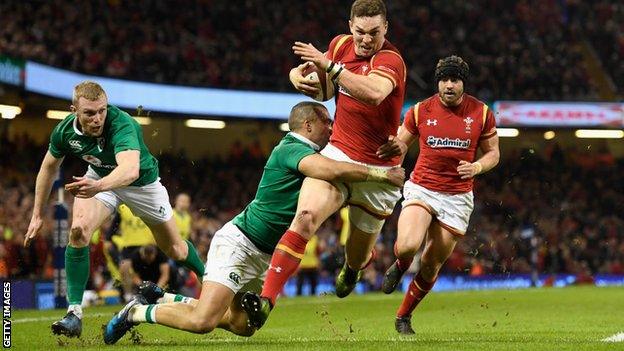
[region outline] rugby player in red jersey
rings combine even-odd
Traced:
[[[438,93],[410,108],[405,115],[403,124],[393,146],[400,148],[403,154],[414,141],[418,140],[420,150],[416,165],[404,187],[404,199],[398,225],[398,235],[395,247],[397,259],[384,275],[382,289],[386,294],[394,291],[426,237],[420,264],[420,269],[411,283],[397,314],[395,329],[402,334],[413,334],[411,315],[414,309],[435,284],[439,271],[453,250],[458,240],[465,235],[473,208],[473,178],[495,167],[499,160],[499,143],[493,114],[487,105],[474,97],[464,93],[464,85],[468,78],[469,68],[466,62],[457,55],[440,59],[436,66],[435,77],[438,87]],[[384,146],[382,153],[389,152],[390,146]],[[477,148],[482,151],[482,156],[477,159]]]
[[[405,91],[406,67],[400,54],[394,45],[385,39],[388,27],[385,4],[380,0],[356,0],[352,5],[349,26],[351,35],[339,35],[330,42],[327,52],[323,53],[310,44],[295,42],[293,50],[305,63],[291,70],[289,77],[294,88],[307,95],[314,96],[318,91],[316,87],[305,80],[303,73],[309,63],[313,63],[337,85],[336,104],[333,133],[329,143],[320,154],[336,160],[378,166],[387,170],[400,164],[400,155],[382,158],[378,152],[381,146],[393,141],[398,130]],[[400,189],[390,185],[373,182],[373,178],[365,182],[330,182],[307,177],[302,186],[295,219],[278,244],[272,258],[261,295],[250,293],[242,298],[252,324],[259,328],[266,321],[278,295],[289,278],[297,269],[308,241],[326,219],[346,204],[350,205],[351,233],[346,243],[345,263],[336,280],[336,293],[338,297],[345,297],[353,290],[361,276],[361,271],[374,256],[372,249],[385,220],[392,212],[396,202],[400,199]]]

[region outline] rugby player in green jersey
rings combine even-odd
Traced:
[[[242,308],[240,300],[244,291],[260,291],[273,252],[282,235],[294,218],[301,186],[306,176],[331,181],[343,180],[354,181],[375,181],[389,183],[397,187],[402,185],[404,178],[404,168],[380,168],[358,164],[334,161],[318,153],[328,142],[331,131],[331,122],[327,109],[321,104],[314,102],[301,102],[292,108],[288,121],[291,132],[287,134],[273,150],[265,166],[255,198],[242,212],[216,232],[209,250],[200,300],[185,298],[178,295],[166,294],[154,284],[148,284],[141,287],[139,297],[125,306],[108,324],[104,332],[104,341],[108,344],[116,343],[132,326],[142,322],[155,323],[196,333],[207,333],[218,327],[243,336],[251,336],[256,329],[248,324],[248,317]],[[139,303],[146,296],[150,304]]]
[[[167,191],[159,180],[158,162],[150,153],[144,142],[141,127],[131,116],[114,106],[108,104],[107,95],[99,84],[85,80],[74,88],[71,109],[72,113],[57,125],[51,135],[49,147],[41,165],[36,181],[33,212],[23,245],[28,246],[42,228],[45,205],[58,170],[65,156],[74,156],[87,162],[89,166],[84,176],[73,177],[73,182],[65,185],[65,189],[75,196],[69,233],[69,242],[65,251],[65,265],[67,281],[68,311],[64,318],[52,324],[52,333],[75,337],[80,336],[82,329],[82,313],[81,304],[89,273],[89,244],[92,234],[113,213],[120,204],[125,203],[135,215],[141,218],[151,230],[158,245],[168,256],[203,277],[204,266],[195,249],[189,241],[182,240],[174,218]]]

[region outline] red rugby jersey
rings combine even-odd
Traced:
[[[406,113],[403,125],[409,132],[418,137],[420,150],[416,165],[410,176],[411,181],[431,190],[452,194],[470,192],[473,187],[473,179],[461,179],[457,171],[460,159],[474,163],[479,142],[495,135],[495,118],[487,105],[470,95],[464,94],[462,103],[455,107],[447,107],[442,104],[437,94],[411,107]]]
[[[382,102],[379,106],[370,105],[353,98],[343,87],[339,87],[336,97],[336,111],[334,119],[333,132],[329,141],[353,160],[375,165],[392,166],[400,163],[399,156],[388,160],[380,160],[376,154],[377,148],[387,142],[389,135],[396,135],[400,122],[401,113],[405,92],[406,67],[400,53],[391,43],[386,40],[380,50],[371,57],[365,58],[356,55],[352,35],[340,35],[332,40],[326,54],[330,60],[344,65],[345,69],[355,74],[364,75],[376,74],[388,78],[393,82],[394,89]]]

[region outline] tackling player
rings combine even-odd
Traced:
[[[388,169],[335,161],[321,155],[317,152],[327,144],[331,130],[331,121],[324,105],[314,102],[303,102],[294,106],[289,117],[290,131],[273,150],[267,161],[255,198],[242,212],[216,232],[210,247],[206,264],[206,271],[199,300],[190,299],[185,303],[171,303],[153,304],[165,293],[158,289],[151,296],[149,305],[144,297],[145,291],[113,317],[105,329],[104,340],[107,344],[115,343],[136,324],[143,322],[155,323],[196,333],[207,333],[218,327],[243,336],[251,336],[256,329],[248,324],[248,315],[241,307],[241,291],[259,291],[269,266],[270,258],[284,231],[293,220],[301,186],[306,176],[332,181],[340,180],[359,181],[381,181],[396,185],[403,183],[404,169],[397,167]],[[182,300],[170,294],[165,300]]]

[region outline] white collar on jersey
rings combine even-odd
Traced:
[[[292,132],[292,131],[288,133],[297,139],[311,146],[315,151],[319,151],[320,150],[320,146],[307,138],[295,132]]]
[[[73,128],[76,134],[77,134],[82,136],[83,134],[79,129],[77,124],[78,122],[78,118],[76,115],[73,122]]]

